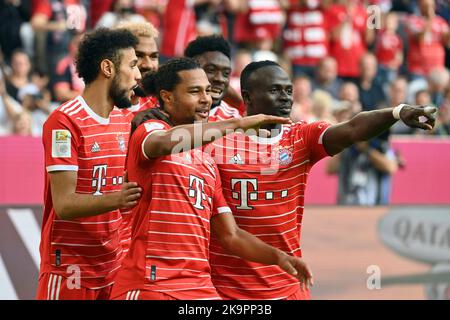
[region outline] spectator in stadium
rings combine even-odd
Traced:
[[[265,51],[272,50],[274,42],[281,34],[282,26],[284,22],[283,9],[283,1],[275,0],[255,0],[251,1],[231,1],[228,6],[228,10],[236,15],[234,25],[234,41],[241,47],[249,47],[257,50],[261,50]]]
[[[402,103],[408,103],[407,97],[408,91],[408,80],[404,77],[398,77],[393,81],[392,81],[389,87],[388,96],[388,105],[398,105]],[[392,134],[409,134],[412,132],[411,128],[406,125],[402,122],[399,121],[392,126],[390,130]]]
[[[313,100],[311,97],[311,82],[309,78],[305,76],[301,76],[295,78],[293,82],[293,102],[291,114],[290,116],[292,121],[295,122],[302,120],[306,122],[311,122],[314,117],[311,110],[313,104]]]
[[[360,63],[360,76],[358,84],[359,96],[360,101],[362,105],[362,110],[367,111],[378,108],[381,104],[382,105],[386,103],[386,99],[384,91],[382,86],[376,77],[377,73],[377,61],[375,56],[371,53],[367,53],[362,56]]]
[[[80,41],[82,40],[83,34],[74,35],[70,42],[68,54],[57,63],[55,73],[53,79],[52,79],[54,96],[57,102],[62,103],[73,99],[80,94],[81,94],[84,88],[84,82],[80,78],[76,72],[75,59]]]
[[[29,38],[23,33],[31,33],[31,40],[32,38],[32,32],[29,32],[29,24],[27,23],[30,19],[31,11],[31,0],[23,0],[19,1],[13,0],[2,0],[0,6],[0,47],[4,55],[5,60],[9,63],[13,52],[17,49],[26,47]],[[29,51],[28,54],[32,54]]]
[[[49,73],[52,77],[58,61],[67,55],[71,38],[74,34],[84,32],[86,29],[87,20],[88,16],[86,7],[82,0],[42,0],[38,1],[33,1],[33,9],[30,23],[35,33],[36,47],[36,64],[38,68]]]
[[[365,8],[360,4],[359,0],[338,0],[335,4],[330,6],[327,10],[327,17],[329,25],[329,29],[331,34],[330,51],[330,55],[336,59],[338,68],[338,75],[342,80],[356,82],[360,74],[359,62],[361,58],[367,50],[367,45],[372,43],[374,39],[374,30],[371,28],[367,28],[367,14]]]
[[[334,102],[330,94],[324,91],[316,90],[312,96],[312,101],[311,112],[312,116],[309,122],[316,121],[326,121],[330,123],[335,123],[335,120],[333,116]]]
[[[248,64],[252,62],[252,56],[250,51],[245,49],[239,49],[234,55],[232,63],[233,63],[232,72],[230,80],[230,85],[235,91],[240,92],[240,75],[242,71],[245,67]]]
[[[11,60],[11,73],[8,75],[6,75],[6,89],[9,95],[15,100],[20,102],[20,99],[18,95],[20,89],[31,83],[30,82],[30,74],[32,67],[31,62],[29,57],[25,51],[21,49],[17,49],[12,53]]]
[[[207,123],[212,99],[209,93],[211,86],[204,71],[195,60],[188,58],[177,58],[169,61],[162,65],[156,74],[148,74],[144,80],[144,87],[158,96],[161,108],[150,110],[153,116],[159,113],[166,121],[147,118],[131,135],[127,164],[128,177],[137,181],[144,189],[142,199],[132,213],[134,217],[132,244],[116,277],[111,297],[115,299],[137,300],[156,299],[166,300],[181,299],[220,299],[211,281],[209,258],[209,245],[210,233],[215,234],[224,248],[231,254],[262,263],[276,265],[305,283],[311,282],[311,273],[304,262],[266,244],[262,241],[237,227],[230,210],[223,198],[220,177],[213,159],[200,148],[191,148],[211,142],[208,132],[214,131],[217,139],[231,130],[257,128],[267,123],[289,123],[287,119],[260,115],[211,123]],[[184,136],[183,149],[179,149],[179,133]]]
[[[31,136],[32,134],[32,118],[30,112],[26,110],[22,110],[21,112],[15,114],[12,119],[13,125],[12,135],[23,136]]]
[[[403,41],[397,33],[398,25],[398,17],[396,12],[389,12],[384,17],[384,28],[378,33],[376,37],[375,52],[378,63],[380,83],[390,83],[397,77],[399,69],[403,62]]]
[[[435,15],[435,0],[419,0],[420,16],[414,15],[410,15],[406,23],[408,34],[408,43],[409,41],[407,60],[407,65],[411,80],[422,77],[426,77],[431,70],[444,67],[445,59],[445,53],[444,46],[447,45],[450,38],[448,23],[441,17]]]
[[[77,72],[86,85],[82,95],[63,104],[51,113],[43,128],[43,139],[46,171],[44,200],[45,199],[40,249],[41,261],[37,298],[47,300],[74,299],[83,300],[108,299],[113,278],[120,265],[123,256],[120,241],[119,229],[122,221],[119,209],[129,208],[135,206],[142,190],[133,182],[128,182],[124,174],[130,125],[130,113],[123,113],[120,108],[130,107],[133,90],[141,78],[134,49],[139,40],[127,30],[98,29],[85,35],[80,45],[76,60]]]
[[[359,93],[358,88],[354,83],[350,82],[344,82],[340,88],[339,95],[339,100],[342,101],[346,101],[350,103],[351,110],[352,110],[351,114],[356,114],[362,111],[362,108],[361,103],[359,99]]]
[[[12,120],[16,115],[22,111],[22,107],[19,103],[9,96],[6,90],[5,80],[3,74],[0,74],[0,136],[2,136],[10,134],[12,130]]]
[[[431,103],[435,106],[440,106],[443,102],[446,89],[450,86],[450,74],[447,68],[441,68],[439,69],[433,69],[429,74],[427,78],[428,82],[428,90],[431,96]]]
[[[316,67],[321,60],[328,56],[329,40],[325,10],[321,5],[320,1],[299,0],[301,1],[291,1],[287,11],[286,26],[283,33],[284,47],[284,52],[290,59],[292,63],[293,76],[306,75],[313,79]]]
[[[168,0],[167,3],[163,18],[163,26],[164,34],[162,38],[160,51],[161,53],[162,62],[163,62],[170,58],[182,56],[185,48],[189,42],[195,39],[197,35],[196,26],[196,21],[194,7],[195,4],[202,0],[184,1],[186,0]]]
[[[218,121],[241,117],[238,109],[225,102],[224,99],[229,89],[231,70],[231,49],[229,43],[221,36],[214,35],[210,36],[199,37],[188,44],[185,50],[185,56],[192,58],[198,62],[205,72],[211,85],[211,89],[212,105],[209,113],[209,117],[208,121]]]
[[[143,78],[148,72],[154,72],[158,69],[159,63],[159,50],[157,45],[157,41],[159,34],[158,30],[149,22],[122,22],[116,27],[120,29],[125,29],[133,33],[137,37],[139,42],[135,48],[136,55],[138,58],[137,66]],[[147,97],[142,87],[140,81],[137,88],[134,91],[135,95],[131,98],[132,105],[128,110],[135,114],[135,115],[141,111],[156,107],[158,103],[157,98],[151,96]]]
[[[447,88],[445,95],[444,100],[439,109],[439,113],[436,125],[434,132],[435,135],[444,136],[450,136],[450,88]]]
[[[117,26],[121,22],[138,22],[143,23],[147,20],[141,15],[136,12],[134,4],[134,0],[115,0],[112,11],[108,11],[103,14],[100,19],[97,23],[96,28],[101,27],[112,28]]]
[[[32,131],[32,136],[42,136],[42,128],[50,112],[51,107],[50,105],[51,95],[49,91],[46,87],[48,83],[48,76],[37,70],[33,71],[31,76],[32,82],[28,85],[22,88],[19,92],[19,97],[22,102],[22,107],[29,112],[31,117]]]
[[[327,92],[332,95],[333,99],[337,99],[339,95],[339,91],[342,84],[342,82],[337,76],[337,64],[336,60],[332,57],[325,57],[324,59],[320,60],[317,66],[315,77],[312,84],[312,90],[320,89]]]
[[[302,256],[300,239],[304,204],[304,195],[308,174],[312,166],[322,158],[335,155],[355,143],[367,140],[381,133],[400,119],[409,125],[429,130],[434,126],[434,119],[423,108],[406,105],[359,113],[348,121],[335,125],[331,125],[325,122],[315,122],[308,124],[304,122],[281,125],[268,125],[260,127],[271,131],[270,138],[250,136],[239,133],[232,134],[214,143],[214,153],[226,155],[216,160],[222,180],[224,196],[239,226],[284,251],[298,256]],[[222,298],[236,299],[308,299],[309,291],[301,290],[298,281],[276,266],[265,267],[259,264],[248,262],[234,256],[224,253],[216,239],[212,236],[210,252],[213,282]],[[241,74],[241,90],[247,109],[248,115],[262,114],[289,117],[292,104],[292,83],[285,71],[272,61],[250,63]],[[419,123],[419,116],[427,116],[426,123]],[[233,149],[223,153],[222,147],[231,148]]]

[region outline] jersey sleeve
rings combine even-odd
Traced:
[[[45,123],[43,129],[43,140],[45,159],[45,165],[47,172],[60,171],[78,171],[78,148],[80,139],[79,136],[79,131],[69,119],[69,118],[59,111],[55,111],[48,119]]]
[[[330,155],[325,150],[322,140],[323,140],[323,135],[325,132],[331,125],[330,123],[323,121],[317,121],[301,126],[299,132],[304,140],[306,148],[309,152],[309,157],[311,166],[318,162],[320,160]]]
[[[129,157],[137,163],[142,162],[148,161],[151,159],[144,153],[144,145],[147,139],[151,139],[151,135],[155,133],[155,132],[166,131],[170,128],[165,122],[157,120],[149,120],[138,127],[132,135],[129,144],[131,153],[130,151]]]
[[[215,184],[215,188],[213,198],[213,205],[212,216],[214,216],[218,214],[226,213],[230,213],[232,212],[227,203],[223,195],[221,178],[220,175],[219,171],[216,164],[214,162],[214,167],[216,174]]]

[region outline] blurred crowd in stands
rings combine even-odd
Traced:
[[[246,0],[0,0],[1,79],[0,84],[0,135],[14,134],[39,136],[47,115],[62,102],[72,99],[82,91],[84,84],[77,76],[73,62],[80,39],[85,31],[101,26],[114,27],[120,20],[149,21],[161,32],[158,40],[161,63],[171,57],[182,55],[187,43],[199,35],[223,34],[232,43],[234,68],[231,84],[239,93],[239,73],[250,61],[275,60],[291,73],[295,87],[292,120],[326,120],[334,123],[347,120],[357,112],[405,103],[439,106],[439,122],[432,134],[446,136],[450,135],[450,77],[448,68],[450,64],[449,2],[444,0]],[[418,134],[399,122],[390,132],[394,134]]]

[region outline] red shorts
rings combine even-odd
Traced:
[[[151,291],[131,290],[124,294],[117,297],[113,298],[113,300],[176,300],[176,299],[164,293]]]
[[[72,288],[67,285],[67,278],[63,277],[63,276],[47,273],[41,275],[39,279],[36,299],[39,300],[108,300],[113,285],[98,289],[90,289],[82,287],[78,288]]]

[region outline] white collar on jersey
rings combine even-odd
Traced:
[[[282,138],[285,127],[282,125],[279,134],[273,137],[269,138],[260,137],[255,135],[250,135],[249,138],[251,140],[254,142],[261,144],[273,144],[278,143],[281,139]]]
[[[88,114],[90,116],[96,121],[100,124],[105,124],[103,125],[109,124],[109,118],[104,118],[95,113],[87,104],[83,97],[81,95],[77,97],[78,100],[81,104]]]
[[[125,110],[127,110],[131,112],[133,112],[138,111],[141,106],[139,101],[137,104],[133,105],[130,107]]]

